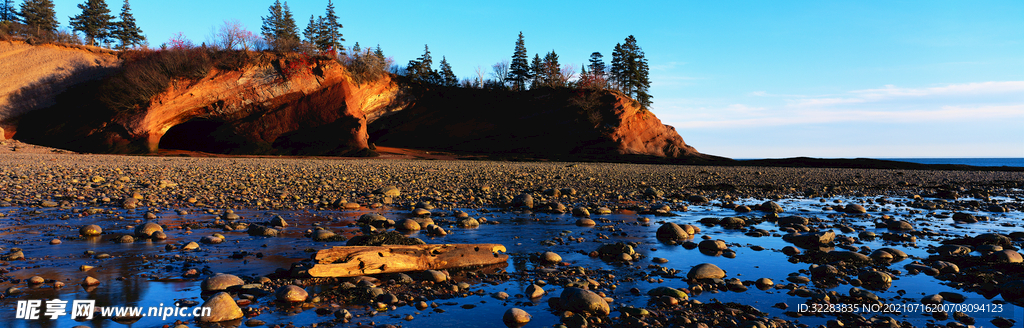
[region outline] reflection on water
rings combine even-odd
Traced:
[[[21,287],[25,294],[1,300],[4,327],[69,327],[80,323],[67,319],[30,321],[12,320],[16,300],[39,299],[96,300],[98,306],[166,306],[180,299],[200,300],[199,282],[180,277],[189,268],[206,274],[224,272],[250,277],[266,275],[312,255],[308,250],[326,248],[344,243],[314,242],[303,234],[317,224],[351,236],[358,230],[348,225],[363,212],[279,212],[290,224],[278,238],[250,237],[247,233],[195,226],[190,233],[180,229],[168,229],[169,240],[116,244],[109,240],[132,231],[128,228],[143,211],[123,211],[119,213],[57,219],[60,210],[50,210],[44,215],[25,215],[26,209],[2,208],[9,215],[0,224],[0,238],[6,246],[23,248],[29,260],[11,262],[5,267],[11,279],[0,283],[0,288]],[[685,273],[698,263],[713,263],[727,271],[727,277],[750,281],[765,277],[784,284],[789,274],[808,269],[809,264],[792,262],[779,250],[793,244],[783,241],[776,225],[767,221],[752,227],[772,231],[774,236],[752,237],[744,234],[750,229],[725,229],[700,225],[700,218],[738,215],[735,211],[712,206],[690,206],[690,210],[665,217],[653,217],[648,225],[637,223],[638,214],[595,215],[597,227],[578,227],[570,215],[504,213],[464,210],[474,217],[485,217],[492,222],[470,230],[447,225],[448,237],[429,237],[416,233],[410,234],[431,243],[502,243],[508,248],[511,263],[506,269],[514,279],[499,284],[474,284],[470,290],[482,289],[485,294],[440,301],[445,312],[420,311],[408,306],[371,316],[358,317],[355,322],[393,323],[419,327],[493,327],[511,305],[526,309],[534,318],[530,325],[540,326],[558,324],[558,317],[547,308],[547,299],[560,293],[561,287],[544,286],[551,293],[533,301],[514,297],[502,302],[487,295],[502,291],[514,296],[535,282],[535,265],[527,259],[531,253],[554,251],[574,267],[604,270],[621,278],[651,272],[650,259],[655,256],[669,260],[661,266]],[[994,220],[956,226],[950,218],[937,218],[928,211],[912,212],[910,208],[887,204],[873,206],[872,216],[888,215],[913,222],[917,228],[955,235],[1021,231],[1021,212],[1003,213],[973,212]],[[662,222],[699,225],[704,230],[692,241],[699,242],[703,236],[726,241],[736,258],[702,254],[699,250],[657,242],[655,232]],[[835,201],[867,203],[862,199],[787,199],[778,201],[788,214],[831,220],[830,224],[861,227],[879,234],[888,230],[876,228],[873,220],[847,216],[825,209]],[[749,304],[774,317],[786,316],[772,304],[785,303],[793,307],[803,300],[786,294],[784,290],[752,288],[744,292],[709,292],[691,297],[706,303],[714,300]],[[980,295],[955,289],[929,275],[899,275],[890,289],[875,293],[893,303],[943,291],[959,292],[972,301],[991,302]],[[648,296],[628,293],[631,287],[647,290],[658,286],[687,287],[685,280],[669,277],[660,283],[639,279],[623,282],[608,295],[619,305],[645,306]],[[631,264],[611,263],[586,255],[605,242],[637,242],[641,260]],[[309,310],[296,312],[270,310],[256,317],[271,325],[292,323],[302,325],[334,319]],[[855,246],[898,248],[915,258],[927,257],[926,247],[937,244],[937,239],[921,237],[912,245],[879,240],[859,241]],[[164,247],[194,240],[217,232],[226,235],[226,243],[202,246],[200,252],[169,251]],[[183,216],[161,213],[159,223],[176,227],[197,223],[211,223],[217,216],[204,213]],[[37,275],[67,283],[64,288],[28,288],[20,281]],[[105,228],[103,237],[77,238],[77,227],[96,223]],[[269,221],[271,213],[238,211],[245,222]],[[129,327],[158,327],[174,322],[144,317]],[[120,327],[127,326],[104,318],[86,323],[93,327]],[[78,284],[88,274],[103,283],[88,291]],[[897,317],[923,327],[928,317],[909,314]],[[1008,316],[1022,322],[1022,308],[1007,304]],[[798,320],[811,325],[823,324],[828,318],[802,318]],[[396,220],[407,216],[404,211],[383,213]],[[756,205],[766,200],[738,200],[737,204]],[[851,286],[840,285],[830,289],[845,294]],[[247,251],[250,255],[239,258],[230,258],[235,251]],[[352,306],[353,314],[366,314],[362,306]],[[414,313],[415,320],[406,324],[401,318]],[[96,267],[86,273],[79,270],[83,264]],[[270,299],[258,299],[254,306],[264,306]],[[95,259],[95,254],[110,254],[110,259]],[[47,244],[54,237],[64,241],[58,245]],[[836,235],[857,236],[834,228]],[[978,317],[980,324],[987,325],[990,318]],[[891,264],[892,268],[901,269],[905,262]],[[763,215],[755,212],[742,214],[746,216]]]

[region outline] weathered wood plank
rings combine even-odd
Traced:
[[[354,246],[341,246],[320,250],[314,258],[315,264],[308,272],[312,277],[350,277],[373,274],[445,269],[503,263],[507,261],[506,248],[499,244],[429,244],[425,245]]]

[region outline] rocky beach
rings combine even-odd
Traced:
[[[212,316],[199,319],[126,316],[77,321],[67,317],[37,322],[14,320],[14,327],[85,325],[94,327],[325,326],[487,327],[500,326],[632,327],[977,326],[1013,327],[1020,323],[1024,269],[1018,250],[1024,237],[1023,172],[983,171],[692,166],[553,162],[518,162],[323,158],[241,158],[84,155],[6,141],[0,154],[0,241],[0,286],[5,319],[14,314],[17,300],[94,299],[98,306],[212,306]],[[339,245],[436,244],[499,244],[505,246],[508,263],[478,267],[412,271],[345,278],[312,276],[308,273],[315,252]]]

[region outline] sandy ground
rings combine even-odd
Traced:
[[[53,45],[32,46],[20,41],[2,41],[0,45],[0,82],[0,119],[0,123],[29,111],[51,105],[55,95],[62,91],[70,85],[93,78],[93,74],[78,74],[78,72],[103,67],[113,67],[119,65],[119,60],[113,52],[91,47],[68,47]],[[68,80],[68,76],[75,76],[76,80]],[[28,94],[32,97],[22,97]]]

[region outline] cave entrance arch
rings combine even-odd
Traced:
[[[209,153],[226,154],[235,152],[245,144],[244,138],[235,134],[231,126],[224,121],[218,120],[197,118],[171,127],[161,138],[158,145],[159,149],[168,149],[205,152]]]

